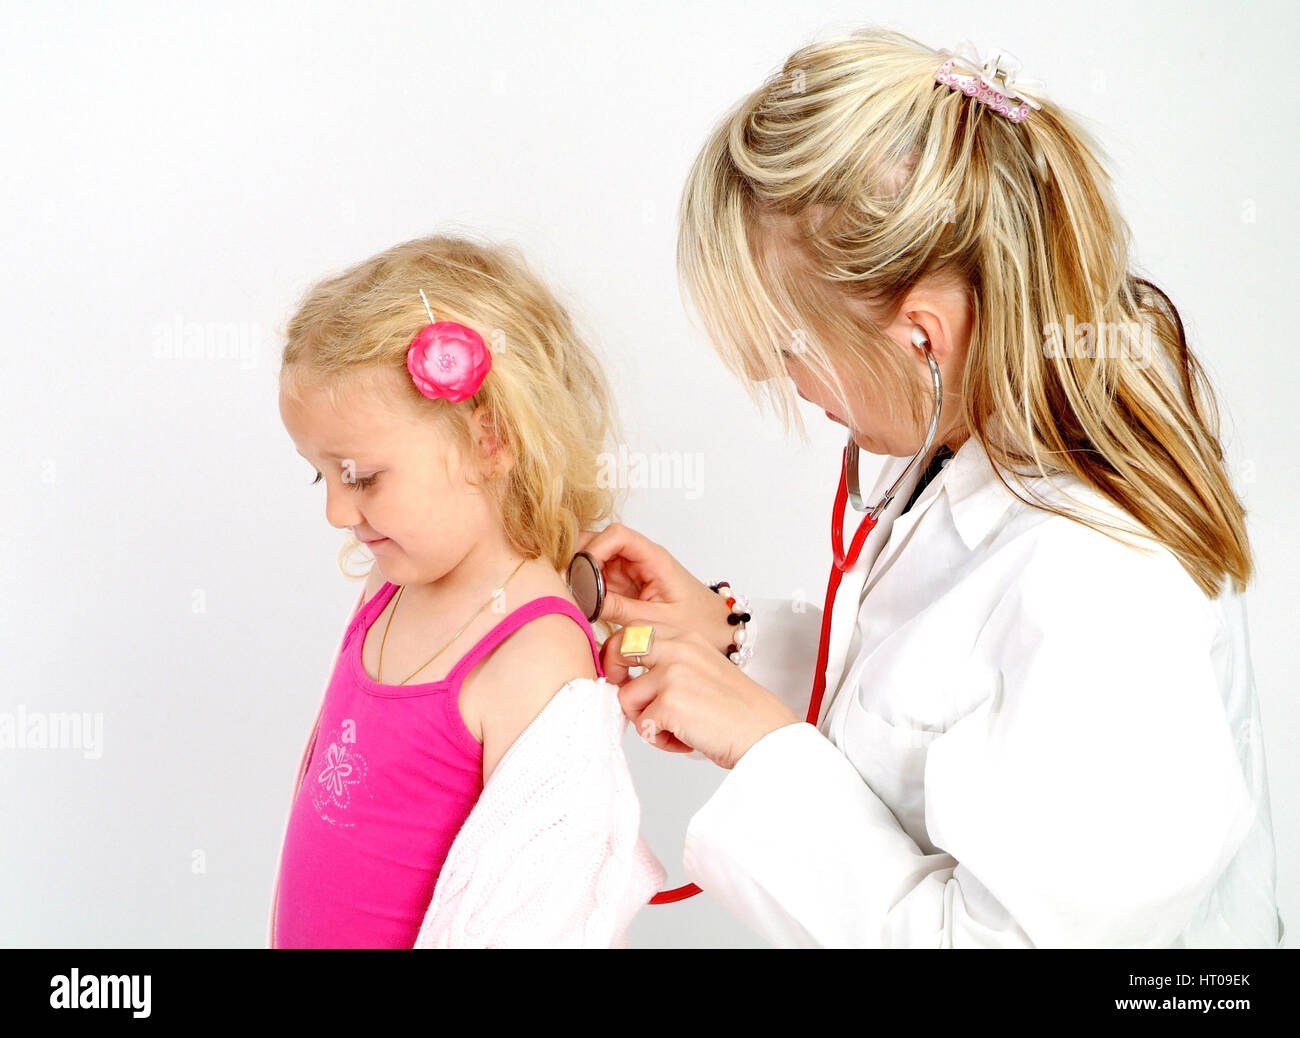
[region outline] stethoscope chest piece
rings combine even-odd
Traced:
[[[605,594],[605,585],[599,562],[587,551],[577,551],[570,563],[567,574],[567,582],[575,600],[589,622],[594,622],[599,618],[603,605]]]

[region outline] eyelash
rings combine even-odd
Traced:
[[[353,485],[356,490],[364,490],[373,486],[378,476],[372,476],[354,480]],[[323,477],[321,473],[317,471],[316,476],[311,485],[319,483]]]

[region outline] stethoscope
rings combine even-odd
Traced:
[[[912,332],[912,344],[924,352],[930,367],[934,394],[933,412],[924,443],[878,503],[868,511],[861,495],[858,470],[860,450],[850,429],[844,453],[840,480],[832,512],[831,541],[833,560],[825,600],[814,684],[806,717],[808,723],[817,726],[824,692],[826,666],[828,661],[829,637],[833,605],[844,573],[856,565],[867,536],[877,524],[879,517],[891,503],[903,484],[930,450],[938,429],[942,408],[942,380],[939,368],[923,330],[915,325]],[[844,549],[843,527],[848,499],[856,511],[867,512],[854,535],[848,551]]]
[[[833,562],[824,605],[815,679],[806,720],[816,728],[824,692],[832,610],[843,575],[857,563],[867,536],[877,524],[879,517],[891,503],[902,486],[931,448],[939,426],[942,407],[942,382],[940,370],[923,330],[914,325],[911,342],[925,354],[930,368],[934,393],[933,412],[924,443],[878,503],[868,511],[861,495],[859,473],[860,450],[850,429],[844,450],[840,479],[832,512],[831,539]],[[605,584],[599,562],[585,550],[575,553],[568,570],[569,587],[590,623],[599,618],[605,596]],[[694,883],[656,893],[648,903],[663,904],[683,900],[701,891]],[[844,549],[843,526],[849,501],[857,512],[866,512],[854,535],[848,550]]]

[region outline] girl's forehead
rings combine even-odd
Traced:
[[[281,404],[302,420],[345,428],[358,428],[390,424],[396,416],[396,408],[391,395],[368,380],[364,381],[358,379],[340,383],[327,387],[312,383],[300,382],[282,387]]]
[[[372,387],[350,385],[330,393],[319,387],[303,387],[294,393],[282,393],[281,406],[285,425],[301,452],[314,453],[326,460],[366,457],[394,456],[407,449],[427,448],[431,440],[443,438],[438,424],[413,412],[403,401]]]
[[[340,456],[340,451],[332,448],[346,446],[355,451],[356,445],[374,442],[392,442],[398,433],[400,424],[395,421],[390,409],[378,406],[365,395],[353,392],[329,394],[320,389],[304,387],[294,394],[282,394],[281,407],[285,422],[292,432],[319,444],[323,456],[332,457]]]

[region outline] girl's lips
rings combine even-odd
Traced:
[[[831,420],[843,425],[845,423],[834,414],[827,410],[825,413]]]

